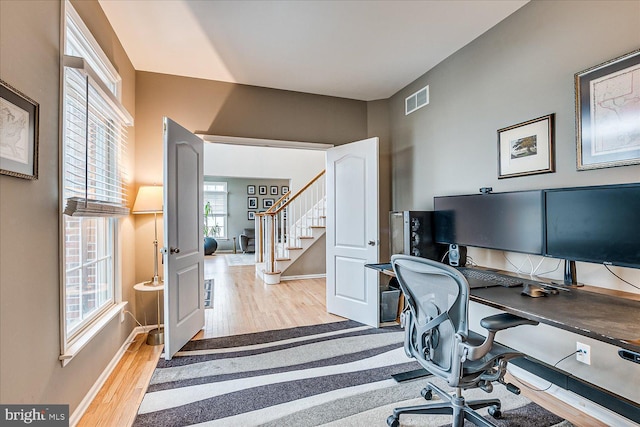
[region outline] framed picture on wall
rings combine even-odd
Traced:
[[[289,192],[289,187],[287,186],[282,186],[281,189],[281,194],[284,195]]]
[[[255,213],[257,212],[253,211],[248,211],[247,214],[247,219],[250,220],[255,220]]]
[[[555,172],[554,149],[554,113],[498,130],[498,179],[537,174]]]
[[[259,195],[267,195],[267,186],[265,185],[261,185],[258,187],[259,191]]]
[[[577,157],[577,170],[584,170],[636,164],[640,164],[640,49],[575,74]]]
[[[274,199],[270,198],[266,198],[264,199],[263,200],[263,207],[264,209],[268,209],[272,207],[275,201]]]
[[[247,208],[250,209],[257,209],[258,207],[258,198],[256,197],[248,197],[248,201]]]
[[[254,185],[247,185],[247,194],[250,195],[255,195],[256,193],[256,186]]]
[[[4,81],[0,80],[0,173],[6,175],[33,180],[38,179],[38,152],[39,104]]]
[[[273,195],[278,195],[278,186],[270,186],[270,194]]]

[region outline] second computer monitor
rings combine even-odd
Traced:
[[[544,199],[542,190],[439,197],[434,197],[435,223],[435,241],[439,243],[454,243],[462,245],[539,255],[544,254]]]

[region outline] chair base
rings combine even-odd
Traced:
[[[423,414],[428,415],[445,414],[449,414],[453,415],[452,427],[462,427],[465,419],[477,426],[486,427],[498,427],[494,423],[484,418],[474,410],[489,407],[489,413],[495,418],[501,418],[501,403],[499,399],[493,399],[477,400],[466,402],[463,396],[452,395],[448,393],[431,383],[428,383],[426,388],[421,393],[425,399],[430,400],[432,396],[432,391],[435,391],[443,401],[425,405],[398,408],[394,409],[393,414],[387,418],[387,423],[389,427],[399,427],[399,418],[401,414]]]

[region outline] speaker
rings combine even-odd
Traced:
[[[456,244],[449,244],[449,251],[448,255],[449,265],[456,267],[459,266],[466,266],[466,256],[467,250],[466,246],[460,246]]]

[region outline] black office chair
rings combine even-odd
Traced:
[[[394,409],[393,414],[386,421],[390,427],[398,427],[400,414],[453,414],[453,427],[461,427],[466,419],[479,426],[496,426],[474,410],[489,406],[489,414],[498,419],[501,415],[501,404],[498,398],[466,402],[461,390],[478,387],[490,393],[493,389],[492,382],[497,381],[502,383],[508,360],[523,355],[493,341],[497,331],[521,325],[535,325],[539,323],[506,313],[487,317],[481,320],[481,326],[488,331],[487,338],[468,330],[469,287],[465,277],[453,268],[432,260],[404,255],[394,255],[391,259],[393,267],[406,301],[406,307],[400,318],[405,331],[404,348],[407,355],[415,358],[427,370],[434,375],[443,379],[456,390],[454,394],[449,394],[430,382],[421,393],[426,400],[430,400],[434,391],[441,397],[442,402]],[[511,384],[505,384],[510,391],[519,394],[519,389]]]

